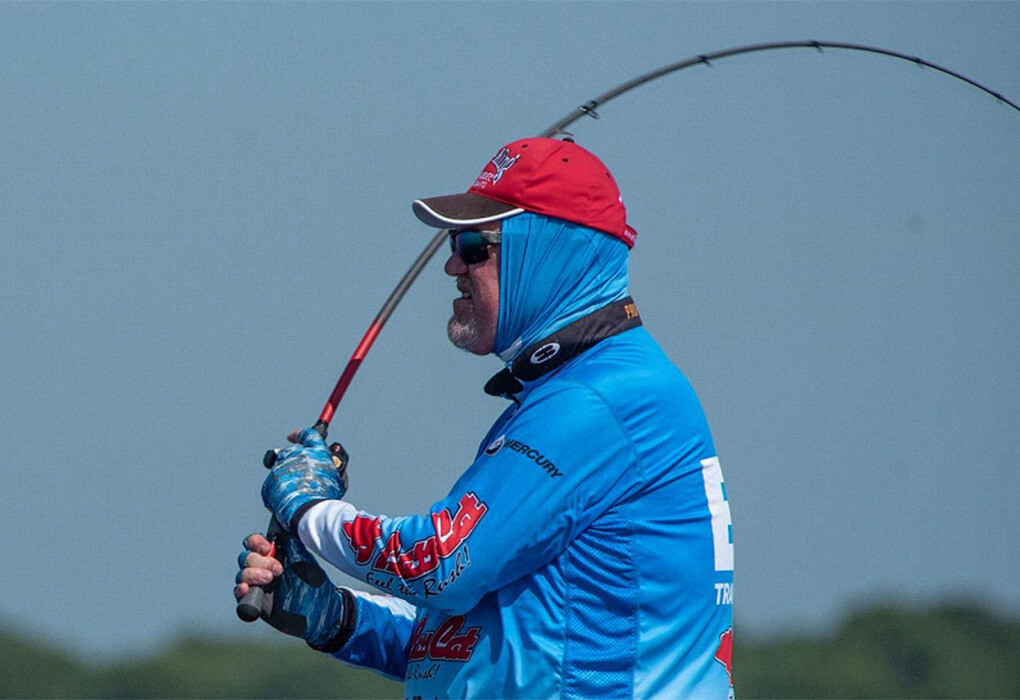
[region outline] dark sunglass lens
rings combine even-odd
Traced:
[[[483,262],[488,259],[489,255],[488,250],[488,244],[479,232],[475,231],[459,231],[451,235],[451,246],[460,258],[467,264],[477,264]]]

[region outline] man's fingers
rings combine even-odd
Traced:
[[[243,586],[262,585],[268,585],[273,581],[274,575],[272,571],[266,569],[254,568],[248,568],[241,571],[240,577],[240,581],[236,586],[235,591],[239,589]]]
[[[240,601],[249,590],[250,588],[248,584],[243,582],[236,585],[233,590],[234,594],[236,600]]]
[[[287,437],[288,441],[307,447],[325,447],[325,443],[323,437],[313,428],[305,428],[307,429],[296,430],[289,433]]]
[[[250,569],[261,569],[266,570],[276,575],[282,574],[283,570],[282,564],[275,558],[259,554],[253,551],[243,556],[239,563],[242,565],[242,571],[246,571]]]
[[[272,550],[272,544],[267,540],[263,534],[259,533],[253,533],[246,538],[243,542],[244,549],[263,555],[268,555]]]

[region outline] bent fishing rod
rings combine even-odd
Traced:
[[[906,61],[943,73],[983,91],[1020,113],[1020,106],[993,90],[957,72],[918,57],[882,48],[852,43],[807,40],[753,44],[699,55],[650,71],[625,82],[581,105],[538,135],[542,137],[553,137],[559,134],[571,135],[564,129],[583,117],[600,118],[597,109],[615,98],[640,86],[667,75],[698,65],[711,66],[713,61],[738,55],[765,51],[807,48],[823,53],[825,49],[833,49],[876,54]],[[386,301],[355,349],[313,427],[325,439],[336,410],[364,359],[381,331],[415,279],[441,246],[449,233],[445,230],[440,230],[415,260]],[[244,621],[255,621],[260,615],[263,604],[264,587],[253,586],[237,605],[237,614]],[[347,455],[338,442],[329,446],[335,466],[342,472],[346,469]],[[265,536],[273,543],[287,533],[272,516]],[[269,450],[262,461],[270,469],[276,461],[277,450]]]
[[[961,74],[918,57],[881,48],[849,43],[818,41],[790,41],[748,45],[700,55],[653,70],[619,85],[580,106],[539,134],[540,137],[552,137],[558,134],[567,134],[564,129],[585,116],[599,119],[596,109],[618,96],[663,76],[697,65],[711,66],[712,61],[746,53],[799,48],[811,48],[821,52],[825,49],[836,49],[879,54],[903,60],[938,71],[964,82],[990,95],[1000,102],[1020,112],[1020,107],[999,93]],[[446,236],[446,230],[440,230],[415,261],[388,298],[355,350],[325,405],[314,427],[324,437],[337,407],[361,363],[383,327],[417,276],[441,245]]]

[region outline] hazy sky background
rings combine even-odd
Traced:
[[[500,144],[539,132],[584,101],[640,73],[687,57],[748,43],[800,39],[858,42],[922,56],[1020,100],[1020,3],[638,3],[0,3],[0,446],[6,462],[0,504],[6,524],[0,618],[95,654],[150,648],[183,627],[260,637],[274,632],[236,621],[231,591],[241,537],[264,526],[260,457],[292,428],[312,424],[360,335],[431,234],[409,211],[413,198],[464,190]],[[621,97],[572,130],[614,170],[639,237],[631,263],[632,291],[648,327],[697,388],[712,425],[732,504],[736,545],[736,618],[746,634],[829,625],[851,604],[876,598],[921,603],[964,592],[1013,613],[1020,610],[1018,327],[1020,236],[1020,113],[947,76],[889,58],[835,51],[800,50],[740,56],[679,73]],[[350,501],[369,511],[397,515],[423,511],[447,491],[504,403],[480,392],[499,360],[466,355],[447,344],[444,329],[456,291],[435,260],[415,285],[370,354],[332,425],[352,455]]]

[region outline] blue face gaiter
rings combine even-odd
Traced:
[[[556,218],[527,212],[502,220],[499,305],[495,352],[508,365],[522,349],[597,309],[628,296],[627,263],[628,249],[625,243],[605,233]]]

